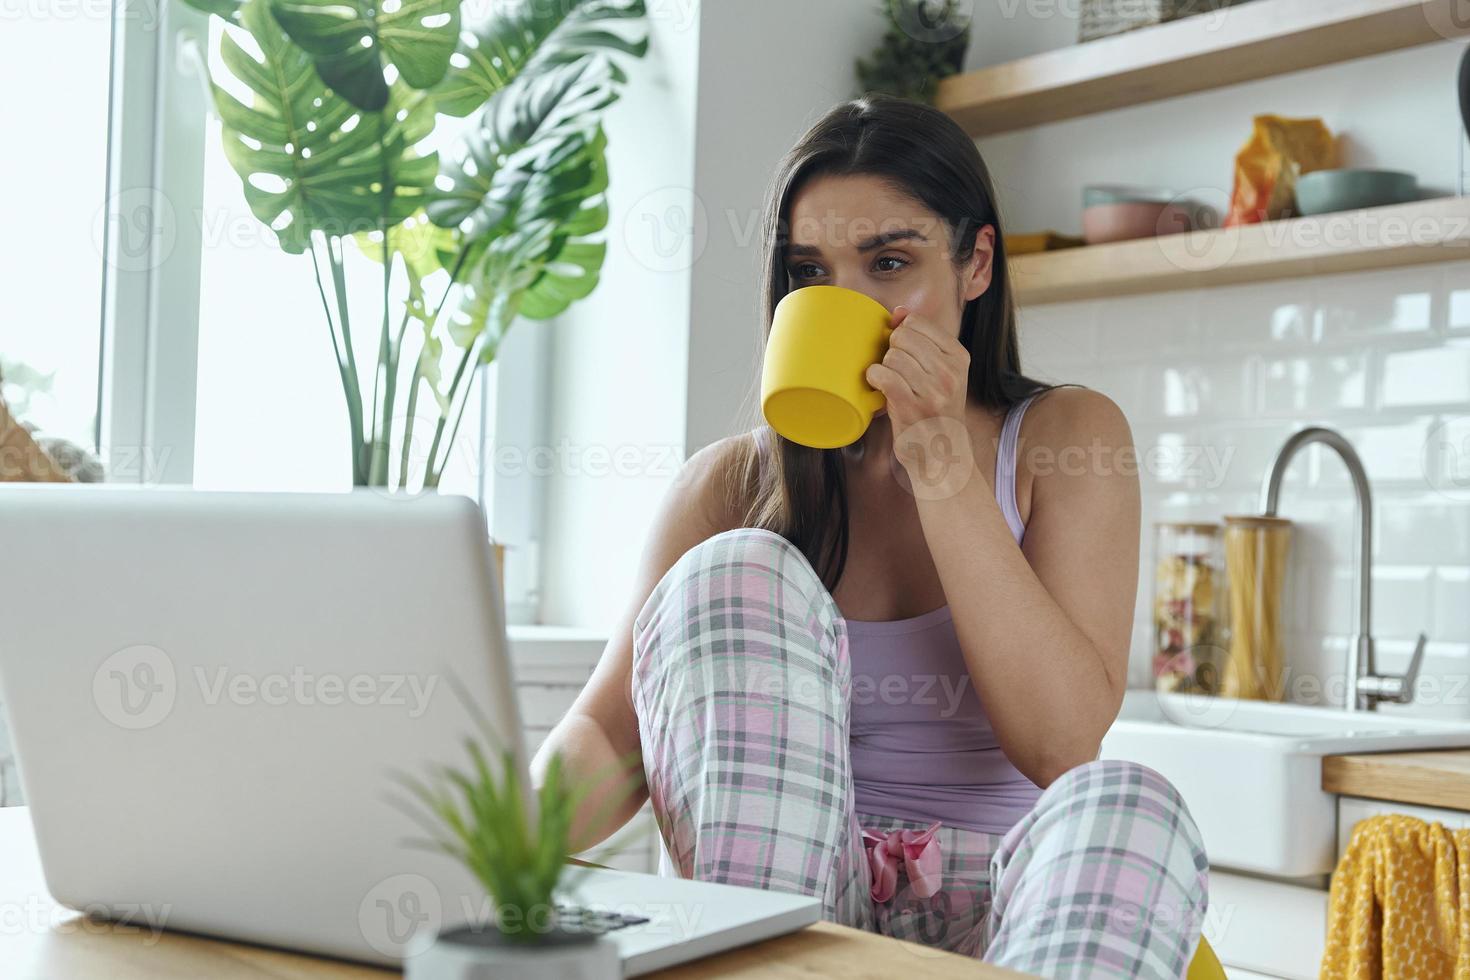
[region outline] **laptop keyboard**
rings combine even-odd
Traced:
[[[570,931],[600,934],[651,921],[646,917],[618,913],[612,911],[558,903],[555,907],[558,914],[558,924]]]

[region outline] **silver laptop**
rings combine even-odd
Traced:
[[[493,561],[482,513],[460,497],[395,498],[369,491],[333,495],[235,494],[97,486],[0,488],[0,687],[49,888],[59,902],[144,926],[170,928],[369,962],[401,963],[437,931],[484,920],[492,907],[472,877],[451,859],[415,844],[426,836],[394,774],[426,775],[433,765],[467,763],[463,739],[482,736],[474,715],[482,714],[525,776],[526,760]],[[628,977],[797,929],[819,919],[819,901],[808,897],[619,871],[586,871],[564,901],[609,915]]]

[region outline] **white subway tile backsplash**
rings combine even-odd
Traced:
[[[1375,628],[1387,669],[1399,669],[1416,631],[1427,630],[1435,644],[1425,670],[1470,672],[1470,267],[1470,261],[1039,307],[1022,313],[1022,341],[1026,371],[1048,379],[1080,382],[1110,395],[1128,415],[1140,456],[1144,538],[1131,681],[1149,682],[1152,524],[1160,520],[1220,520],[1224,514],[1257,512],[1262,479],[1286,437],[1306,425],[1325,425],[1342,431],[1363,458],[1375,496]],[[1352,567],[1357,530],[1356,509],[1345,469],[1330,451],[1311,446],[1286,472],[1280,513],[1294,522],[1286,615],[1291,632],[1287,661],[1299,685],[1291,694],[1310,703],[1340,703],[1347,634],[1352,628]],[[1470,718],[1470,696],[1441,701],[1422,710]]]
[[[1461,404],[1470,403],[1470,339],[1451,339],[1438,346],[1414,350],[1386,352],[1383,357],[1380,404],[1385,407]]]
[[[1385,714],[1400,714],[1423,718],[1462,721],[1470,716],[1470,676],[1466,669],[1467,658],[1464,648],[1431,646],[1427,650],[1415,688],[1414,702],[1408,705],[1382,704],[1378,710]],[[1380,658],[1379,669],[1389,672],[1403,672],[1412,646],[1405,645]]]
[[[1433,585],[1433,601],[1434,615],[1432,627],[1428,630],[1434,640],[1449,642],[1470,642],[1470,568],[1464,567],[1458,568],[1442,567],[1437,570]]]
[[[1305,585],[1300,597],[1307,603],[1306,614],[1297,620],[1298,627],[1320,634],[1351,632],[1351,625],[1354,621],[1354,601],[1352,568],[1333,565],[1316,565],[1308,566],[1303,563],[1294,563],[1294,569],[1305,574],[1298,579]]]
[[[1421,632],[1429,632],[1432,622],[1433,579],[1431,569],[1408,567],[1375,567],[1373,577],[1373,631],[1376,637],[1415,637]]]
[[[1263,360],[1261,367],[1261,411],[1267,415],[1290,416],[1359,409],[1366,405],[1368,389],[1368,356],[1363,352],[1338,353]]]
[[[1338,428],[1352,444],[1360,456],[1372,487],[1376,488],[1386,481],[1404,482],[1413,490],[1427,489],[1430,485],[1426,468],[1426,445],[1435,424],[1434,418],[1426,416],[1403,421],[1378,420],[1362,425],[1343,425]],[[1331,450],[1319,450],[1323,459],[1317,483],[1318,487],[1339,487],[1348,493],[1351,485],[1348,471]]]
[[[1443,275],[1442,286],[1444,291],[1446,312],[1445,321],[1446,331],[1451,335],[1470,334],[1470,261],[1449,263],[1440,267]]]
[[[1141,356],[1175,354],[1187,355],[1196,350],[1198,326],[1195,292],[1183,291],[1122,297],[1100,304],[1097,322],[1097,354],[1100,359],[1111,361],[1136,362]]]
[[[1470,506],[1470,414],[1444,416],[1436,420],[1429,430],[1422,454],[1424,469],[1432,487],[1448,499]]]
[[[1129,421],[1131,426],[1151,417],[1147,400],[1150,390],[1145,381],[1144,367],[1120,364],[1102,365],[1095,361],[1084,364],[1065,365],[1057,372],[1036,374],[1029,366],[1026,371],[1041,380],[1060,383],[1081,384],[1105,394],[1116,403]]]
[[[1470,715],[1470,644],[1438,642],[1432,639],[1427,645],[1415,691],[1414,703],[1401,709],[1396,706],[1383,705],[1379,710],[1408,710],[1421,717],[1454,718],[1462,719]],[[1415,638],[1388,638],[1378,640],[1375,645],[1377,669],[1386,673],[1403,673],[1407,668],[1415,646]]]
[[[1228,423],[1204,425],[1195,430],[1190,448],[1197,463],[1190,486],[1196,489],[1212,490],[1222,488],[1245,490],[1259,488],[1281,446],[1300,426],[1293,421],[1232,421]],[[1283,487],[1300,486],[1311,473],[1299,456],[1289,468],[1284,478]]]
[[[1374,336],[1426,333],[1433,329],[1434,294],[1442,288],[1442,276],[1432,268],[1388,269],[1320,277],[1316,285],[1317,305],[1315,323],[1315,338],[1322,343],[1359,342]]]
[[[1378,522],[1375,547],[1376,560],[1385,563],[1453,565],[1470,565],[1470,507],[1440,498],[1417,497],[1385,499],[1378,504]]]
[[[1064,366],[1093,361],[1096,355],[1097,304],[1090,302],[1075,302],[1026,307],[1018,311],[1017,329],[1022,363],[1028,373],[1033,373],[1038,363],[1051,371]]]
[[[1258,350],[1304,345],[1312,341],[1314,326],[1311,287],[1298,280],[1281,283],[1255,284],[1197,291],[1197,303],[1201,346],[1205,351]]]
[[[1140,369],[1140,402],[1144,413],[1149,417],[1166,419],[1203,416],[1233,419],[1251,412],[1254,406],[1254,360],[1246,358],[1224,358],[1212,361],[1153,362]]]
[[[1257,508],[1257,494],[1236,492],[1205,493],[1192,491],[1167,490],[1143,484],[1142,505],[1147,527],[1151,527],[1153,522],[1173,521],[1212,522],[1219,523],[1226,514],[1253,513]],[[1144,541],[1145,550],[1153,545],[1151,541]]]

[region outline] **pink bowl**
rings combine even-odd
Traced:
[[[1191,229],[1190,211],[1170,202],[1121,202],[1095,205],[1083,209],[1082,216],[1083,237],[1088,244],[1094,244],[1181,233]]]

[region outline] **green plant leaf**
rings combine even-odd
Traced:
[[[544,320],[559,315],[578,299],[585,298],[595,289],[606,254],[606,243],[587,240],[607,227],[608,214],[605,193],[607,187],[606,138],[600,127],[595,138],[587,147],[588,178],[579,188],[543,202],[542,209],[559,218],[569,205],[575,208],[570,217],[557,221],[557,232],[536,276],[521,299],[519,315],[534,320]]]
[[[415,89],[430,89],[444,78],[460,35],[460,0],[361,0],[273,0],[272,13],[291,39],[312,57],[320,79],[357,108],[372,111],[383,110],[390,98],[384,69],[392,63],[404,84]]]
[[[428,206],[430,219],[443,227],[459,227],[469,240],[498,231],[516,211],[531,179],[539,176],[541,183],[535,190],[544,197],[566,189],[567,176],[555,171],[573,159],[585,164],[585,151],[596,125],[594,114],[615,100],[623,75],[608,59],[593,57],[534,76],[523,76],[487,102],[479,124],[466,136],[457,156],[444,163],[440,189]]]
[[[434,90],[439,111],[458,117],[468,116],[522,73],[578,60],[593,52],[617,52],[640,58],[647,52],[648,42],[644,0],[561,0],[552,4],[531,0],[463,35],[447,74]],[[606,29],[616,21],[637,22],[620,33]]]
[[[583,133],[566,145],[572,150],[555,170],[533,172],[517,185],[520,197],[504,200],[509,229],[489,239],[482,259],[471,267],[459,306],[451,317],[450,335],[456,345],[464,349],[483,338],[479,363],[492,361],[512,317],[518,314],[533,319],[549,319],[596,288],[607,245],[586,238],[606,227],[607,213],[604,195],[607,186],[606,139],[600,126],[588,140]]]
[[[421,379],[428,384],[432,395],[440,412],[447,414],[450,408],[448,396],[443,389],[442,361],[443,345],[439,338],[432,336],[426,336],[420,354],[418,370]]]
[[[453,250],[453,237],[450,232],[429,222],[426,213],[419,211],[407,220],[389,229],[387,237],[390,253],[402,256],[413,284],[421,284],[422,280],[443,268],[440,257],[446,249]],[[364,255],[376,262],[383,262],[383,248],[375,230],[357,233],[355,240]]]
[[[545,219],[531,221],[491,241],[482,260],[467,278],[461,302],[451,319],[449,330],[451,338],[461,349],[468,349],[477,342],[483,342],[478,363],[489,363],[497,353],[500,342],[519,308],[525,293],[539,275],[554,238],[555,223]]]
[[[254,215],[277,233],[285,250],[298,254],[308,248],[313,230],[337,237],[401,222],[421,207],[432,190],[438,167],[437,153],[418,156],[414,148],[432,129],[435,117],[429,100],[397,88],[383,112],[363,113],[330,91],[315,75],[309,56],[290,41],[269,13],[269,0],[248,0],[241,11],[240,27],[228,29],[221,40],[220,56],[228,71],[252,93],[248,106],[216,84],[212,90],[223,125],[225,155],[244,183],[244,195]],[[233,34],[234,29],[248,33],[260,55],[252,54]]]

